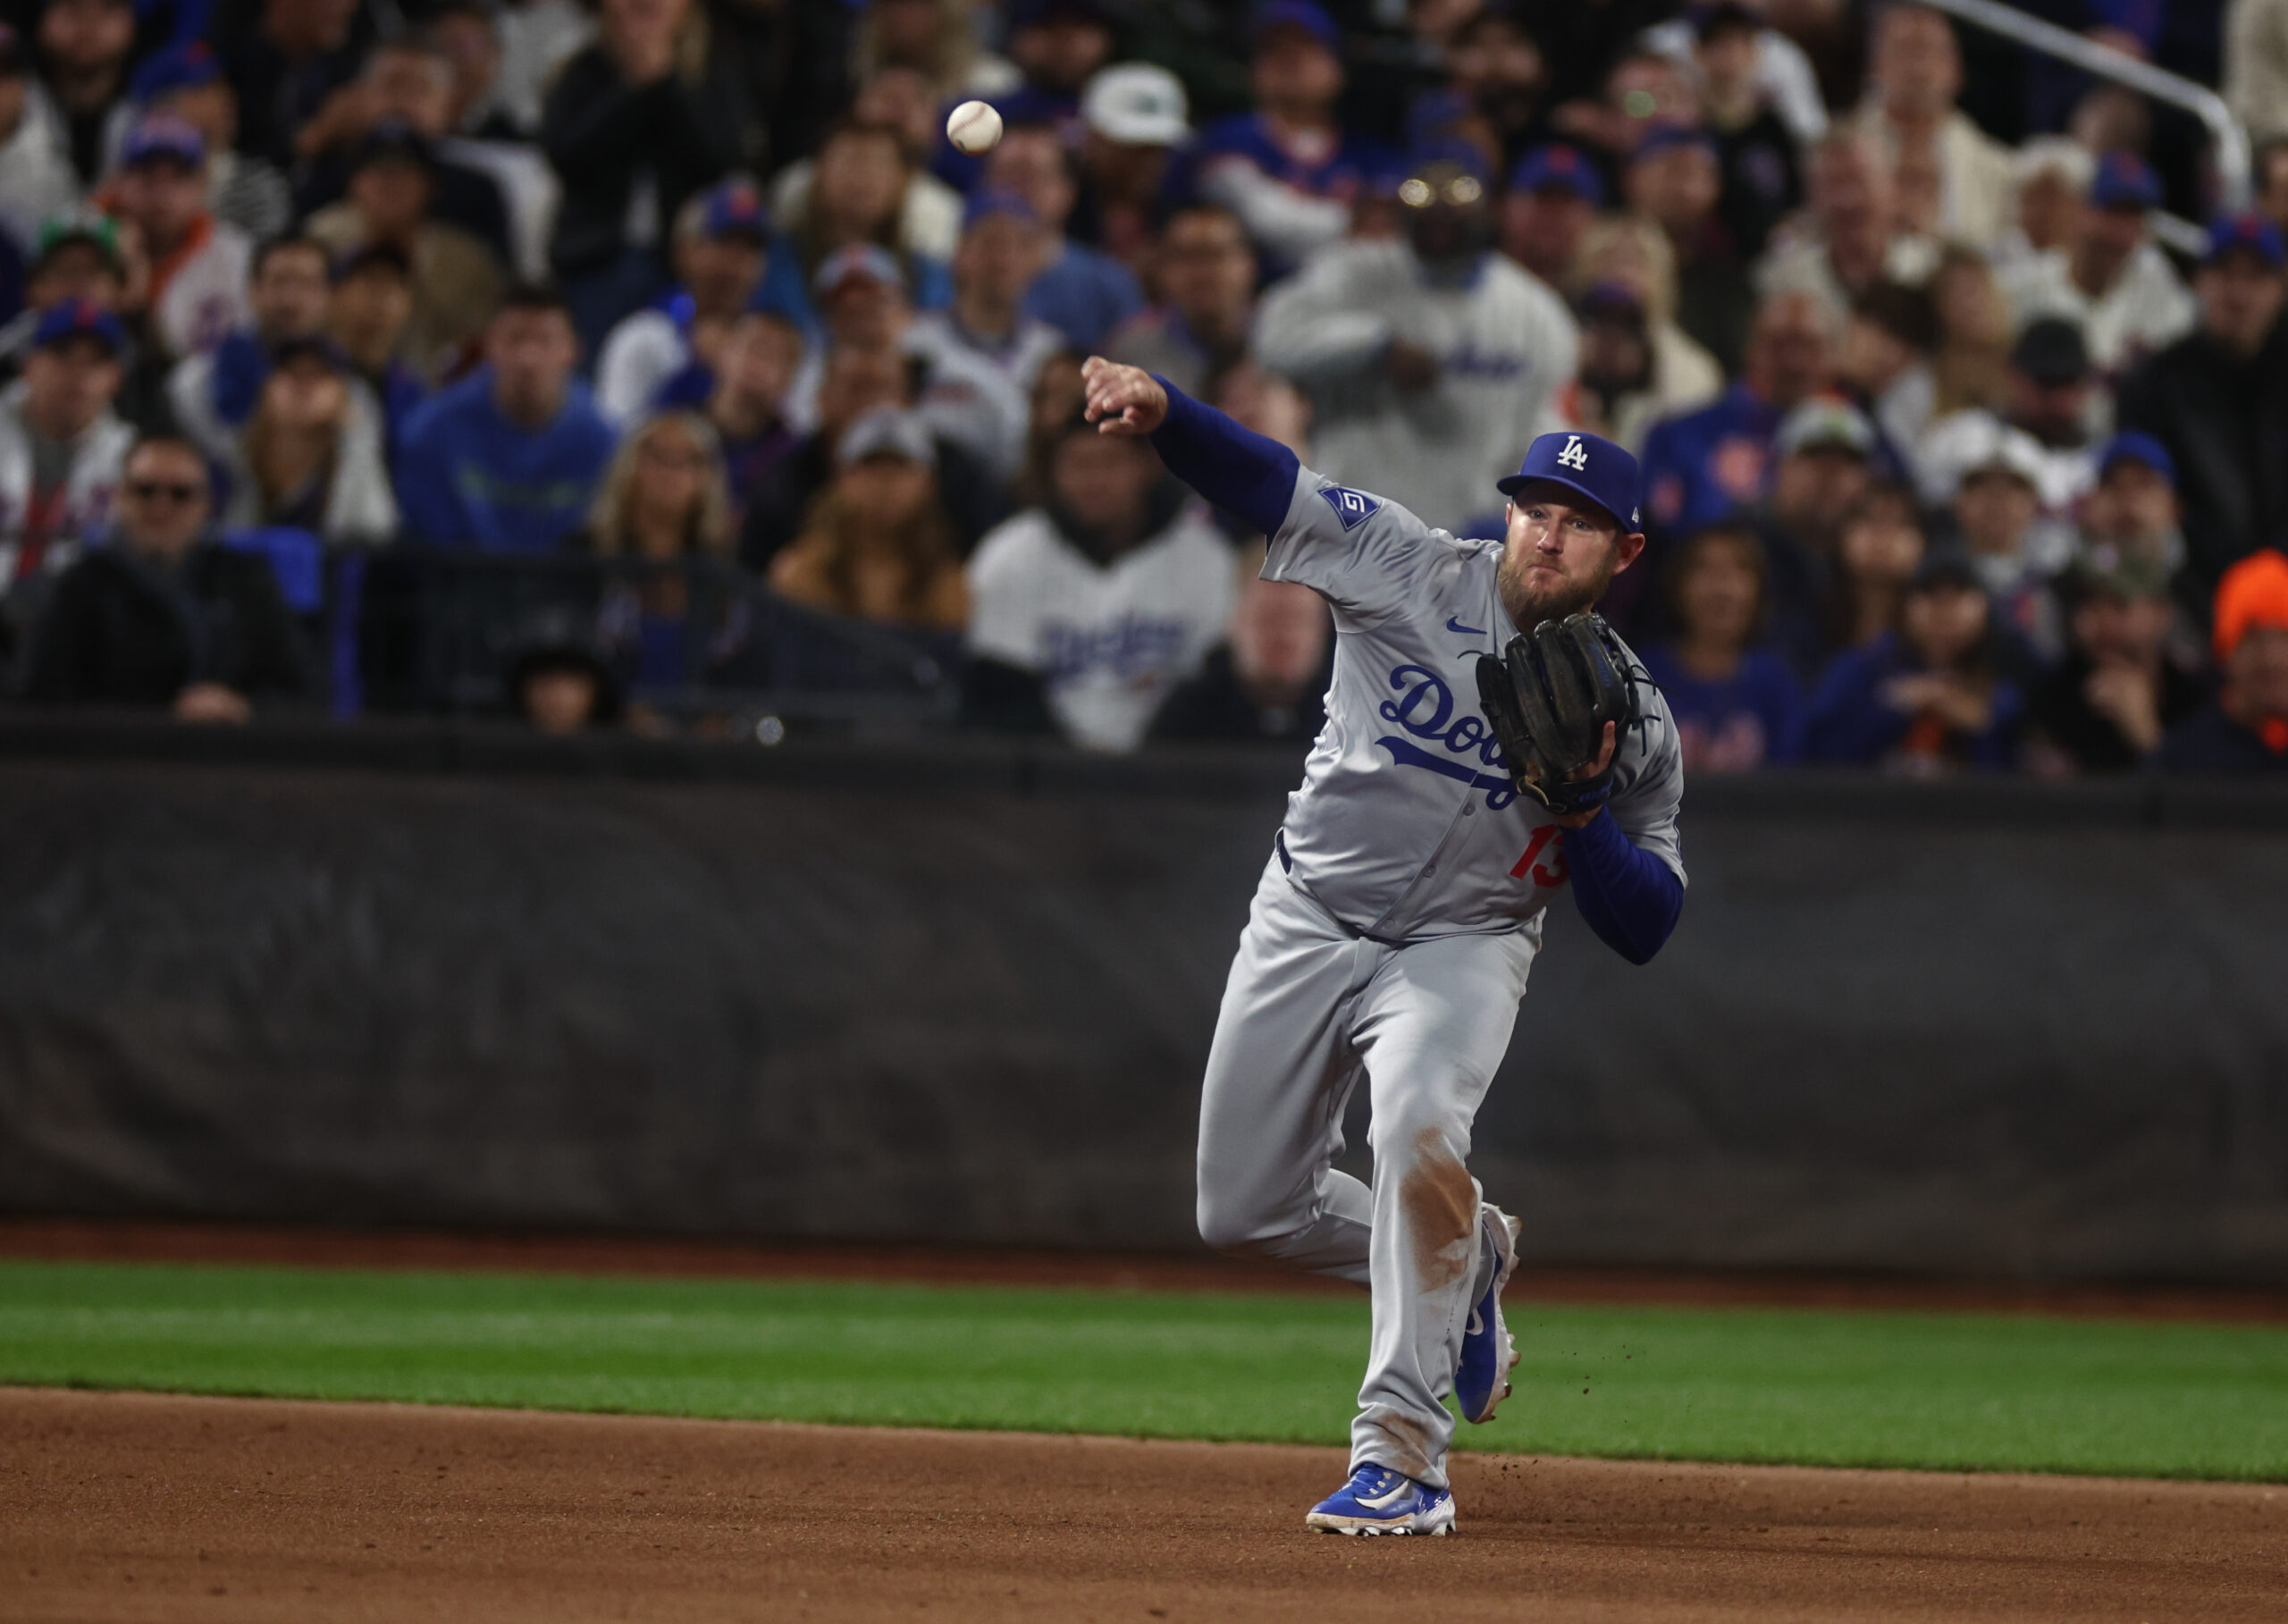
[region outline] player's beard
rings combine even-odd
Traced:
[[[1504,609],[1518,629],[1529,631],[1543,620],[1558,619],[1592,609],[1602,596],[1619,568],[1618,547],[1608,547],[1603,559],[1586,579],[1569,575],[1559,578],[1528,568],[1534,560],[1529,552],[1521,560],[1518,551],[1506,546],[1497,575],[1497,587]]]

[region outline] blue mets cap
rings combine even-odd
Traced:
[[[1406,115],[1404,148],[1411,153],[1433,142],[1467,139],[1466,130],[1476,114],[1476,102],[1467,93],[1447,88],[1423,92],[1415,97]]]
[[[2106,442],[2099,453],[2098,463],[2100,478],[2115,467],[2125,461],[2147,467],[2174,486],[2176,477],[2176,468],[2173,457],[2162,443],[2150,434],[2137,431],[2123,431]]]
[[[1030,204],[1021,195],[1006,189],[981,189],[970,196],[964,209],[962,229],[965,231],[982,221],[997,215],[1005,215],[1029,224],[1039,224],[1039,217]]]
[[[1713,138],[1702,129],[1689,126],[1661,126],[1649,130],[1632,151],[1628,161],[1632,164],[1675,147],[1692,147],[1704,152],[1713,160],[1719,157],[1718,148]]]
[[[130,168],[158,159],[172,160],[193,170],[204,164],[206,156],[206,141],[198,129],[181,118],[166,113],[147,114],[133,126],[122,146],[119,161],[120,168]]]
[[[223,77],[223,65],[212,47],[201,39],[162,48],[145,60],[130,80],[130,90],[133,100],[146,105],[174,91],[200,88],[215,82]]]
[[[1452,202],[1474,202],[1482,195],[1489,176],[1485,154],[1476,144],[1456,137],[1429,139],[1417,144],[1408,155],[1407,174],[1418,177],[1433,165],[1441,164],[1452,168],[1476,183],[1476,190],[1466,196],[1448,198]]]
[[[1530,444],[1518,474],[1501,480],[1497,485],[1505,496],[1515,496],[1526,484],[1543,480],[1568,488],[1621,520],[1631,534],[1642,527],[1638,500],[1639,470],[1636,459],[1623,447],[1593,433],[1561,432],[1541,435]]]
[[[2152,209],[2161,202],[2160,184],[2149,165],[2132,153],[2116,152],[2105,155],[2098,163],[2090,193],[2091,202],[2100,209]]]
[[[1253,37],[1258,45],[1270,30],[1283,26],[1300,29],[1329,52],[1340,52],[1341,38],[1339,30],[1329,13],[1314,0],[1268,0],[1258,9],[1253,21]]]
[[[127,350],[129,340],[122,324],[113,314],[85,299],[66,299],[43,314],[36,326],[29,345],[35,350],[62,345],[80,338],[91,338],[102,343],[116,357]]]
[[[2236,250],[2257,254],[2269,269],[2279,270],[2288,259],[2279,227],[2266,216],[2253,211],[2217,217],[2210,226],[2208,247],[2201,264],[2212,265]]]
[[[723,183],[707,196],[699,223],[700,235],[712,240],[742,236],[763,242],[768,236],[768,218],[761,198],[753,184],[741,180]]]
[[[1565,190],[1596,209],[1604,206],[1604,185],[1596,170],[1576,147],[1553,143],[1531,149],[1521,157],[1510,176],[1510,189],[1514,191]]]

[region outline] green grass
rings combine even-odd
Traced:
[[[1336,1443],[1343,1441],[1367,1341],[1364,1300],[791,1282],[708,1282],[234,1267],[0,1263],[0,1383],[703,1416]],[[2288,1479],[2288,1328],[1971,1315],[1524,1305],[1511,1314],[1526,1359],[1502,1419],[1459,1440],[1476,1449],[1644,1458]]]

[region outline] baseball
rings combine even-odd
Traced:
[[[949,140],[961,152],[973,156],[988,152],[998,142],[1004,129],[1002,117],[992,106],[983,101],[971,100],[957,105],[947,118],[946,131]]]

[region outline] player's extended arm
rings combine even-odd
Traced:
[[[1300,463],[1292,450],[1245,428],[1219,410],[1188,397],[1163,378],[1093,357],[1084,365],[1085,415],[1105,433],[1148,434],[1165,466],[1200,495],[1270,536],[1285,524]]]
[[[1642,965],[1654,957],[1678,921],[1684,897],[1684,886],[1671,869],[1655,855],[1636,846],[1611,816],[1600,809],[1567,833],[1565,846],[1576,902],[1581,915],[1601,939],[1632,963]]]

